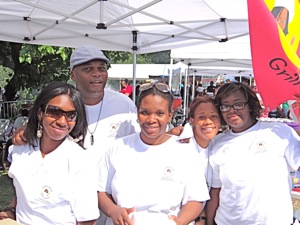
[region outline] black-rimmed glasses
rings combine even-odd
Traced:
[[[139,89],[140,93],[140,94],[144,91],[148,90],[154,87],[154,86],[160,91],[165,93],[170,92],[170,89],[168,85],[164,83],[158,83],[152,82],[154,83],[147,83],[140,85]]]
[[[226,112],[230,111],[231,107],[232,108],[236,110],[240,110],[244,108],[247,103],[248,102],[237,102],[231,105],[227,105],[225,104],[220,106],[221,113],[222,112]]]
[[[45,108],[44,112],[46,116],[56,119],[58,119],[62,117],[62,116],[66,116],[65,117],[68,122],[74,121],[76,120],[77,112],[75,110],[69,111],[65,111],[56,106],[51,105],[47,105]]]

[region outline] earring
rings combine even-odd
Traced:
[[[136,122],[139,123],[139,120],[137,118]]]
[[[38,138],[41,138],[42,136],[43,131],[42,130],[43,128],[39,120],[36,136],[37,135]]]

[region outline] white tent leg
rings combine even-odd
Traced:
[[[170,66],[171,64],[169,75],[169,84],[168,84],[171,90],[172,86],[172,82],[173,70],[173,58],[171,58],[170,61]]]
[[[135,104],[136,98],[136,51],[134,51],[133,54],[133,90],[132,99]]]
[[[133,85],[132,99],[135,104],[136,100],[136,58],[137,52],[136,54],[137,48],[137,31],[132,31],[133,37],[133,48],[132,46],[133,54],[133,82],[132,87]]]

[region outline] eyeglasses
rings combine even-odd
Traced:
[[[221,111],[224,112],[230,111],[231,107],[232,108],[236,110],[240,110],[244,108],[246,104],[249,104],[246,102],[239,102],[235,103],[231,105],[221,105],[220,108]]]
[[[170,89],[168,85],[164,83],[158,83],[152,82],[154,83],[146,83],[141,85],[139,89],[139,90],[141,94],[142,92],[150,89],[154,87],[154,86],[160,91],[165,93],[170,92]]]
[[[65,111],[61,109],[58,107],[51,105],[47,105],[44,111],[45,115],[52,118],[57,119],[61,118],[62,116],[66,116],[65,117],[68,122],[75,121],[77,114],[78,113],[74,110],[75,111]]]

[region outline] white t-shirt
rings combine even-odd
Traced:
[[[137,112],[136,107],[130,98],[123,94],[115,92],[109,89],[105,89],[104,99],[100,103],[96,105],[90,106],[86,105],[87,116],[89,125],[88,124],[89,131],[86,136],[85,141],[85,148],[89,150],[94,150],[97,156],[101,158],[104,152],[110,145],[115,139],[140,131],[140,127],[137,121]],[[94,139],[94,143],[95,144],[91,145],[91,132],[95,132],[93,133]],[[101,110],[99,121],[97,125],[100,108]]]
[[[89,164],[82,163],[89,160],[87,152],[77,144],[67,139],[59,147],[52,152],[48,154],[43,158],[41,154],[39,146],[32,148],[28,144],[24,145],[12,146],[12,163],[9,170],[9,176],[13,179],[13,183],[15,187],[17,199],[17,205],[16,209],[17,221],[25,225],[60,225],[75,225],[77,221],[87,221],[97,219],[99,215],[96,185],[96,176],[95,169],[90,167]]]
[[[199,162],[195,156],[196,152],[178,142],[172,137],[167,141],[160,145],[146,145],[140,138],[140,132],[132,135],[116,140],[115,144],[106,153],[100,169],[98,191],[106,192],[112,195],[117,205],[128,208],[137,207],[134,216],[136,221],[135,224],[168,224],[169,220],[167,215],[177,215],[182,205],[189,201],[198,201],[202,202],[208,200],[209,196],[205,180],[204,173]],[[106,223],[111,224],[110,219]]]
[[[84,143],[85,147],[91,155],[91,160],[87,162],[91,163],[93,159],[97,165],[102,157],[104,153],[112,143],[115,139],[129,135],[134,133],[140,131],[140,127],[137,121],[137,110],[135,105],[132,100],[125,95],[121,93],[116,92],[109,89],[104,89],[104,97],[102,101],[96,105],[91,106],[85,105],[86,110],[87,114],[89,132],[87,132]],[[97,225],[104,225],[106,220],[106,215],[101,212],[100,217],[97,221]],[[91,145],[91,133],[92,131],[94,138],[93,138],[95,144]],[[99,121],[97,125],[97,123],[99,117]],[[99,116],[100,111],[100,118]]]
[[[203,92],[205,88],[200,86],[196,88],[196,91],[201,93],[202,92]]]
[[[254,126],[243,132],[239,133],[234,133],[230,130],[222,136],[213,146],[210,162],[213,170],[213,178],[212,187],[221,188],[219,206],[217,210],[215,220],[218,225],[229,225],[253,224],[257,225],[292,224],[293,212],[291,197],[291,179],[289,166],[297,171],[300,165],[300,138],[295,131],[285,124],[272,122],[257,122]]]

